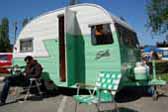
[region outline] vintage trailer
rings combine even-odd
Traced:
[[[95,4],[79,4],[77,5],[71,6],[60,9],[43,14],[41,16],[37,17],[27,24],[20,33],[16,42],[14,52],[13,54],[14,58],[13,63],[21,66],[24,65],[24,59],[27,55],[31,55],[37,59],[43,66],[44,70],[43,78],[47,80],[52,80],[57,86],[66,87],[75,87],[74,85],[79,82],[89,84],[94,84],[96,80],[97,74],[101,71],[112,71],[121,72],[123,77],[122,85],[142,85],[134,79],[134,74],[133,70],[136,62],[140,61],[140,50],[138,49],[139,43],[135,31],[122,19],[113,15],[109,12],[100,6]]]

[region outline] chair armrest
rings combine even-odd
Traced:
[[[88,89],[89,93],[92,94],[90,89],[88,88],[94,88],[96,86],[92,85],[87,85],[83,83],[78,83],[76,84],[77,88],[77,95],[79,95],[79,92],[81,88]]]
[[[105,90],[110,92],[114,90],[109,89],[99,88],[97,89],[100,91],[104,91]]]
[[[119,91],[117,90],[110,89],[104,88],[98,88],[98,90],[102,91],[106,90],[110,92],[111,91]]]
[[[102,88],[98,88],[99,93],[100,92],[105,90],[109,92],[114,96],[114,95],[118,90],[106,89]]]
[[[77,83],[76,86],[80,88],[94,88],[96,86],[94,85],[90,85],[82,83]]]

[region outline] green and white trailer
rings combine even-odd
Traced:
[[[52,80],[57,86],[66,87],[74,87],[75,83],[79,83],[94,84],[96,80],[97,74],[102,71],[114,71],[122,73],[123,79],[123,85],[129,83],[137,86],[137,82],[133,79],[133,68],[136,62],[140,61],[140,50],[138,49],[139,43],[135,31],[121,18],[115,16],[100,6],[95,4],[77,4],[79,5],[70,6],[43,14],[35,18],[26,25],[20,33],[16,42],[14,46],[13,55],[14,59],[13,60],[14,65],[24,66],[24,59],[28,54],[36,58],[43,66],[43,78],[47,80]],[[97,34],[97,30],[102,31],[101,33],[102,35]]]

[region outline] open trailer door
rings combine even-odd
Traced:
[[[75,15],[76,16],[75,12],[69,9],[69,8],[68,6],[65,10],[65,36],[66,52],[65,50],[66,54],[66,64],[67,72],[66,70],[67,74],[67,82],[68,86],[71,86],[75,84],[76,82],[76,69],[77,71],[76,66],[76,52],[75,54],[76,49],[75,42],[76,44],[75,34],[76,36],[75,31],[76,20],[75,17],[76,19]]]

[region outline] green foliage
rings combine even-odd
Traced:
[[[6,52],[11,51],[10,43],[9,36],[9,22],[7,18],[3,18],[0,26],[0,52]]]
[[[168,73],[163,73],[161,74],[157,74],[157,79],[161,79],[167,81],[168,81]]]
[[[168,0],[149,0],[149,2],[147,6],[148,22],[147,24],[149,29],[154,33],[157,34],[161,34],[168,33]]]
[[[26,17],[28,18],[24,18],[22,22],[22,26],[24,29],[24,25],[25,26],[34,18],[32,17]]]
[[[70,0],[69,5],[73,5],[77,4],[79,0]]]
[[[25,18],[22,23],[22,27],[24,27],[29,21],[29,19],[27,18]]]

